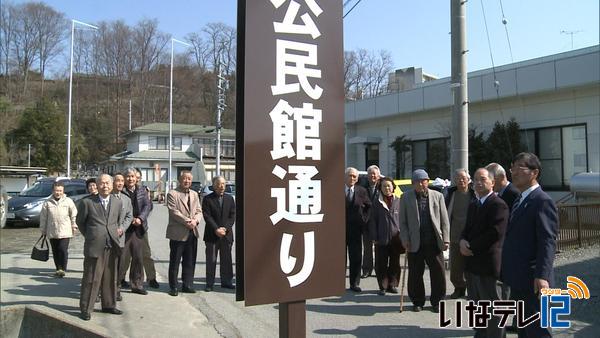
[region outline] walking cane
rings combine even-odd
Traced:
[[[401,281],[400,302],[400,312],[403,312],[404,298],[404,289],[406,281],[407,267],[407,260],[408,252],[406,252],[402,271],[401,272]]]

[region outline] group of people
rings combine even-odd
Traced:
[[[466,296],[475,301],[513,300],[524,302],[524,315],[528,318],[540,310],[539,295],[542,289],[553,286],[553,268],[558,230],[558,218],[555,203],[541,188],[538,182],[542,171],[540,160],[533,153],[520,153],[513,159],[511,167],[512,183],[508,181],[506,172],[500,164],[492,163],[475,171],[472,180],[467,169],[459,169],[454,172],[454,185],[442,192],[429,188],[429,174],[421,168],[412,173],[412,189],[403,193],[400,199],[394,195],[395,186],[392,179],[381,176],[378,166],[367,167],[367,180],[360,185],[357,169],[350,167],[345,171],[346,217],[346,239],[348,254],[350,291],[361,292],[360,279],[370,276],[369,264],[374,254],[374,267],[379,288],[378,294],[398,293],[401,267],[400,257],[405,251],[408,268],[408,295],[416,312],[422,311],[426,300],[423,276],[426,264],[429,270],[431,286],[430,302],[433,312],[439,312],[439,304],[446,296],[446,278],[443,252],[449,249],[450,279],[455,291],[449,296],[454,299]],[[505,329],[499,327],[499,317],[492,316],[486,329],[476,329],[476,337],[505,337]],[[538,320],[523,328],[517,328],[520,337],[550,337],[549,329],[541,327]]]
[[[60,278],[65,276],[67,269],[69,241],[78,230],[84,237],[84,258],[80,297],[80,318],[90,320],[96,300],[101,302],[102,312],[119,315],[123,312],[117,308],[116,302],[121,300],[120,289],[130,287],[132,293],[147,295],[143,282],[145,270],[149,287],[159,288],[148,239],[148,217],[153,207],[148,188],[141,184],[139,170],[129,167],[125,172],[112,175],[103,174],[86,182],[89,195],[75,203],[64,194],[64,184],[59,180],[53,184],[53,195],[43,204],[40,219],[40,231],[50,239],[56,271],[55,275]],[[170,253],[168,274],[170,296],[177,296],[179,292],[194,293],[193,283],[197,254],[198,239],[200,235],[199,225],[203,217],[206,223],[203,239],[206,245],[206,282],[205,291],[212,292],[215,279],[216,261],[220,256],[221,287],[234,290],[231,251],[233,240],[233,227],[235,220],[235,202],[232,196],[225,194],[225,179],[220,176],[213,177],[213,192],[201,200],[197,192],[190,189],[193,178],[190,171],[181,171],[177,188],[171,190],[167,196],[167,206],[169,214],[166,235],[169,240]],[[182,267],[181,288],[178,281],[180,263]],[[129,283],[125,282],[125,275],[129,269]]]

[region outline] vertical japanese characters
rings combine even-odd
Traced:
[[[276,15],[285,13],[282,22],[273,21],[273,27],[276,38],[276,70],[271,89],[273,100],[273,109],[268,113],[272,122],[273,140],[272,149],[270,153],[273,164],[272,174],[282,181],[280,186],[271,188],[271,196],[276,202],[276,209],[270,216],[271,224],[275,226],[284,219],[292,223],[297,223],[299,227],[322,222],[324,216],[321,212],[321,180],[315,178],[319,173],[319,166],[321,159],[320,125],[322,121],[322,110],[317,108],[324,89],[319,84],[321,80],[321,70],[318,63],[318,46],[317,41],[321,35],[319,28],[319,17],[323,11],[315,0],[296,1],[292,0],[270,0]],[[295,239],[293,234],[284,232],[281,239],[280,254],[280,267],[292,288],[304,283],[311,275],[315,260],[315,231],[304,231],[304,256],[302,269],[294,275],[290,275],[296,266],[296,258],[290,255],[291,244]],[[302,98],[302,103],[297,106],[290,105],[288,95]],[[293,164],[285,165],[279,163],[281,159],[293,160]]]

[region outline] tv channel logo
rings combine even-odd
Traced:
[[[541,290],[540,303],[540,326],[544,328],[570,328],[571,324],[570,320],[562,319],[561,316],[566,316],[571,314],[571,299],[590,299],[590,293],[589,289],[584,281],[574,276],[567,276],[567,289],[560,289],[546,288]]]

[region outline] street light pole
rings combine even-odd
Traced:
[[[173,122],[172,106],[173,102],[173,77],[174,55],[174,43],[177,42],[187,46],[191,46],[191,45],[183,41],[178,40],[171,37],[171,57],[170,80],[170,89],[169,112],[169,150],[168,148],[169,159],[168,180],[165,191],[166,195],[169,192],[172,179],[172,136],[173,130],[172,126]]]
[[[72,96],[73,64],[74,38],[75,24],[79,24],[94,29],[98,29],[98,27],[79,21],[72,19],[71,39],[70,60],[69,98],[68,107],[68,119],[67,142],[67,177],[71,176],[71,140],[72,118]]]

